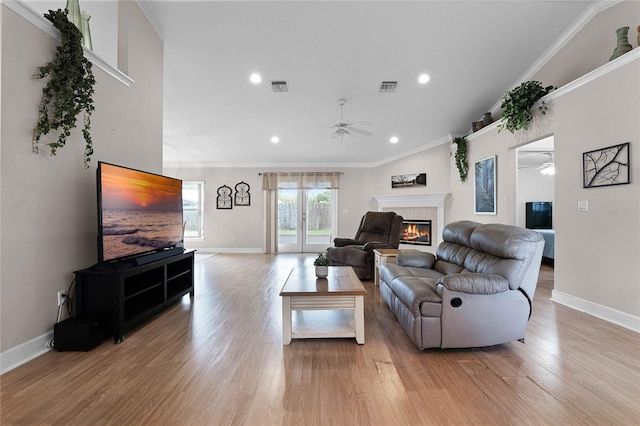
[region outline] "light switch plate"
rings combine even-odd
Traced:
[[[578,213],[579,212],[587,212],[588,210],[588,201],[578,201],[577,206]]]

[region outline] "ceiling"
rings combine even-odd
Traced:
[[[538,171],[543,168],[543,166],[549,163],[554,163],[554,137],[551,136],[523,146],[517,149],[518,157],[518,170],[533,170]]]
[[[450,135],[466,134],[483,113],[495,107],[504,93],[514,85],[592,2],[585,1],[284,1],[141,1],[141,6],[164,40],[164,166],[336,166],[353,167],[378,165],[449,141]],[[367,136],[356,135],[333,140],[331,127],[340,116],[339,98],[345,98],[344,118],[353,121],[370,121],[373,125],[360,127],[374,134]],[[273,93],[270,81],[285,81],[290,88],[287,93]],[[384,81],[398,81],[395,93],[380,93],[379,86]],[[255,72],[263,76],[260,84],[250,83],[249,76]],[[417,80],[420,73],[428,73],[431,81],[421,85]],[[400,142],[391,145],[390,137],[397,136]],[[279,143],[271,143],[271,136],[279,136]]]

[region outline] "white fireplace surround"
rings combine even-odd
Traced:
[[[377,202],[377,210],[381,212],[385,209],[420,207],[427,207],[436,208],[437,214],[437,229],[436,238],[432,240],[435,247],[441,240],[445,223],[444,214],[444,205],[446,198],[450,196],[450,193],[436,193],[434,194],[417,194],[379,195],[371,197]]]

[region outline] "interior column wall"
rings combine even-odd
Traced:
[[[139,58],[130,62],[130,73],[136,82],[128,87],[96,67],[92,67],[96,80],[94,100],[96,109],[92,117],[92,134],[94,150],[90,169],[83,167],[84,140],[79,129],[73,130],[66,146],[51,158],[44,139],[40,154],[33,154],[31,147],[32,131],[37,119],[43,81],[30,78],[37,68],[52,59],[58,42],[7,7],[1,6],[1,112],[0,225],[2,255],[0,279],[2,297],[0,314],[2,369],[10,368],[15,361],[47,349],[44,344],[51,336],[57,312],[57,291],[68,289],[74,277],[73,271],[91,266],[97,261],[96,163],[101,160],[159,173],[162,169],[162,41],[135,2],[123,2],[124,11],[130,21],[130,48]]]

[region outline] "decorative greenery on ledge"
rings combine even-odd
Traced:
[[[93,75],[91,62],[85,58],[82,46],[82,35],[79,29],[67,19],[68,11],[59,9],[55,11],[50,10],[43,15],[61,32],[61,44],[57,47],[54,59],[45,65],[38,68],[38,73],[32,77],[40,79],[50,76],[49,80],[44,88],[39,110],[39,118],[33,133],[32,148],[35,153],[39,152],[38,144],[42,135],[47,135],[51,130],[61,131],[56,141],[47,144],[51,149],[51,155],[55,156],[58,149],[63,148],[72,129],[76,127],[76,117],[80,112],[84,112],[84,126],[82,130],[82,134],[85,141],[84,164],[85,168],[89,168],[89,164],[93,150],[90,132],[91,124],[90,118],[94,108],[92,96],[94,92],[95,79]]]
[[[531,109],[537,101],[556,88],[552,86],[543,87],[541,82],[537,81],[528,81],[509,91],[504,95],[501,106],[502,110],[502,118],[498,128],[498,132],[506,129],[513,133],[522,129],[526,130],[533,118],[531,113]],[[542,102],[539,109],[542,114],[546,114],[546,104]]]
[[[453,141],[457,146],[455,154],[455,159],[456,165],[458,169],[461,182],[465,182],[467,178],[468,174],[467,144],[466,137],[454,137]]]

